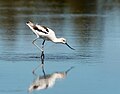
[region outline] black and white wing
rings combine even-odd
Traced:
[[[33,29],[43,33],[46,34],[50,33],[49,32],[48,28],[47,27],[36,24],[36,25],[33,26]]]

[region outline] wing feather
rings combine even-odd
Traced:
[[[33,29],[43,33],[46,34],[48,34],[49,30],[48,31],[47,27],[38,25],[34,25],[33,28]]]

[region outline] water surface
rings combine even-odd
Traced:
[[[45,69],[47,74],[50,74],[56,72],[64,71],[73,66],[75,67],[68,75],[65,79],[58,81],[53,88],[48,89],[34,92],[37,94],[41,93],[45,94],[62,93],[67,93],[71,94],[75,93],[82,94],[120,94],[120,83],[119,81],[120,77],[119,73],[120,69],[120,57],[119,59],[120,53],[120,25],[120,2],[117,0],[93,0],[92,2],[87,0],[73,1],[75,0],[51,0],[53,1],[45,0],[46,1],[40,0],[35,0],[37,1],[31,0],[27,1],[15,0],[1,0],[0,3],[0,84],[0,94],[16,94],[20,93],[27,94],[29,86],[36,77],[32,74],[32,70],[40,63],[40,51],[31,44],[32,40],[36,37],[26,25],[25,23],[29,20],[35,23],[38,23],[49,27],[55,31],[58,37],[65,37],[70,45],[76,49],[75,51],[70,50],[67,46],[60,44],[54,44],[50,42],[46,42],[45,47]],[[35,72],[40,75],[44,75],[40,69]],[[38,40],[37,43],[41,45],[42,40]]]

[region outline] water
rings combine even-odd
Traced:
[[[72,93],[85,94],[120,94],[120,83],[119,81],[120,77],[119,73],[120,69],[120,57],[119,59],[120,53],[120,25],[120,2],[117,0],[93,0],[92,2],[87,0],[82,1],[66,0],[61,1],[55,0],[50,1],[46,0],[45,1],[41,0],[35,0],[37,1],[31,0],[27,1],[17,0],[1,0],[0,3],[0,94],[28,94],[28,88],[33,81],[36,77],[32,74],[32,70],[40,63],[40,51],[31,44],[32,40],[36,37],[26,25],[25,23],[29,20],[49,27],[55,31],[58,37],[65,37],[70,45],[76,49],[75,51],[71,50],[66,46],[61,44],[54,44],[50,42],[46,42],[45,47],[45,70],[46,74],[51,74],[57,72],[63,72],[70,68],[70,67],[74,66],[74,69],[72,69],[65,79],[56,81],[55,85],[52,88],[38,91],[31,92],[37,94],[41,93],[44,94],[63,93],[74,94]],[[43,74],[41,68],[36,71],[37,74],[42,76]],[[36,42],[40,45],[43,40],[39,40]]]

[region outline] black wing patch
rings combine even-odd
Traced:
[[[48,30],[46,27],[43,27],[47,32],[41,30],[36,26],[34,24],[33,29],[36,30],[37,30],[46,34],[48,34],[49,31]]]
[[[44,26],[41,26],[48,32],[49,32],[48,28]]]

